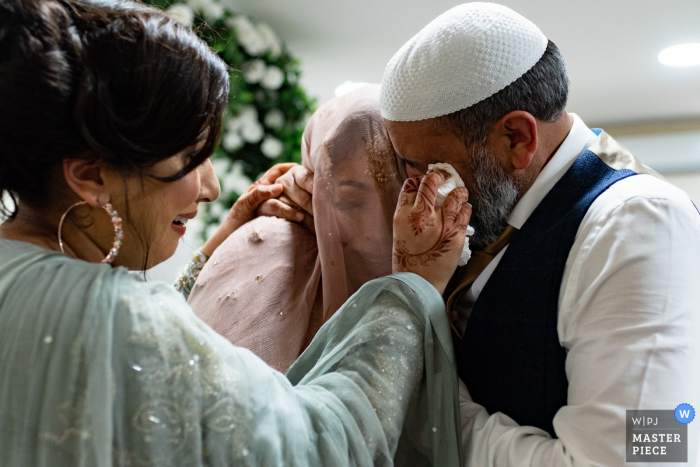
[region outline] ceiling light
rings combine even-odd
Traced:
[[[336,88],[335,92],[335,96],[339,97],[361,87],[365,86],[368,83],[355,83],[351,81],[346,81],[341,85]]]
[[[668,66],[673,66],[677,67],[686,66],[700,65],[700,43],[692,43],[690,44],[684,44],[671,47],[665,49],[659,53],[658,58],[661,63]]]

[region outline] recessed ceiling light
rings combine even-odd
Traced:
[[[350,81],[346,81],[346,82],[337,87],[334,94],[338,97],[364,86],[368,83],[357,83]]]
[[[690,44],[684,44],[671,47],[665,49],[659,53],[658,58],[661,63],[668,66],[677,66],[675,67],[700,65],[700,43],[692,43]]]

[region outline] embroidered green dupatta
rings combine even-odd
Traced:
[[[278,466],[321,466],[414,465],[458,466],[459,462],[459,417],[457,385],[448,324],[440,295],[428,283],[414,275],[396,275],[371,281],[355,294],[323,328],[286,376],[274,371],[247,350],[233,346],[196,317],[179,294],[168,284],[144,282],[122,268],[86,263],[21,242],[0,240],[0,457],[3,466]]]

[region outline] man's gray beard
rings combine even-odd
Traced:
[[[482,249],[497,239],[507,226],[507,220],[518,197],[519,192],[517,183],[510,177],[498,163],[487,145],[480,145],[472,153],[471,162],[474,181],[474,189],[469,195],[469,201],[473,208],[470,224],[475,230],[475,234],[470,237],[470,245],[473,250]]]

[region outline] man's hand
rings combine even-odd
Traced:
[[[442,294],[458,264],[465,240],[466,231],[471,215],[471,207],[468,203],[468,190],[463,187],[456,188],[448,195],[440,208],[435,208],[435,200],[438,188],[445,182],[446,174],[441,171],[434,171],[421,178],[408,178],[404,184],[399,199],[393,222],[394,230],[394,239],[392,267],[393,272],[412,272],[418,274],[432,284]]]
[[[312,199],[313,185],[313,178],[314,174],[302,166],[296,164],[273,182],[283,186],[283,194],[277,199],[271,199],[266,201],[261,204],[257,211],[257,215],[277,217],[301,223],[312,231],[314,231],[313,209]]]

